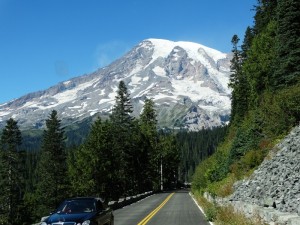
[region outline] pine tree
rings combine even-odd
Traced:
[[[157,125],[156,112],[154,106],[154,101],[150,99],[146,99],[145,102],[142,112],[140,116],[140,121],[141,127],[144,133],[150,138],[154,146],[157,139],[157,134],[158,136],[157,129]]]
[[[135,154],[132,152],[134,151],[132,143],[132,135],[133,123],[134,117],[130,114],[132,114],[133,110],[131,103],[130,95],[124,82],[120,80],[118,91],[116,97],[116,102],[113,109],[110,117],[114,131],[112,137],[113,143],[113,147],[116,157],[120,160],[116,166],[120,167],[119,168],[119,175],[118,173],[119,182],[118,184],[119,190],[125,194],[131,189],[130,185],[132,184],[130,171],[131,169],[130,161],[128,157]]]
[[[85,143],[68,156],[68,160],[69,174],[71,181],[74,196],[75,195],[80,195],[87,196],[91,195],[100,196],[107,201],[112,199],[117,200],[123,194],[118,186],[120,184],[118,174],[120,169],[119,164],[119,157],[114,150],[113,145],[112,135],[114,132],[111,122],[107,120],[103,122],[99,117],[93,125]]]
[[[239,49],[238,44],[239,40],[240,40],[237,35],[234,35],[231,42],[233,46],[232,53],[233,51],[233,57],[231,61],[231,70],[232,74],[230,76],[229,87],[233,88],[232,89],[231,114],[231,121],[234,122],[238,123],[246,113],[248,105],[248,81],[244,73],[243,74],[242,64],[244,59],[243,58],[242,51]],[[244,48],[246,48],[246,42],[243,43],[245,43]]]
[[[118,88],[118,91],[116,96],[116,100],[110,119],[111,117],[112,122],[118,125],[126,126],[130,126],[131,123],[133,119],[134,118],[130,115],[133,111],[131,102],[130,95],[124,82],[125,81],[120,81]]]
[[[274,70],[275,56],[276,58],[275,47],[275,40],[276,22],[272,20],[263,31],[255,36],[252,41],[251,48],[247,54],[247,58],[243,64],[243,73],[247,76],[250,87],[250,99],[249,104],[252,109],[258,106],[260,101],[259,96],[265,91],[271,89],[271,78]]]
[[[57,111],[53,110],[50,115],[46,122],[46,131],[44,129],[42,146],[40,159],[38,163],[36,173],[37,181],[35,195],[37,203],[35,211],[36,215],[40,217],[46,215],[50,212],[57,207],[57,206],[62,200],[68,196],[67,186],[68,182],[67,177],[67,168],[66,159],[64,130],[61,127],[61,122],[58,118]]]
[[[160,142],[159,142],[161,153],[161,168],[163,184],[163,189],[175,188],[177,187],[177,183],[179,172],[179,165],[181,157],[179,151],[178,145],[176,139],[174,135],[169,133],[164,133],[162,132],[160,136]]]
[[[159,173],[158,173],[160,165],[160,156],[158,147],[159,137],[158,137],[156,113],[154,106],[154,101],[150,99],[146,99],[145,102],[142,112],[140,116],[140,123],[141,131],[145,137],[150,143],[148,155],[149,155],[149,170],[148,168],[149,174],[149,178],[153,183],[153,187],[158,187],[159,185]]]
[[[254,27],[253,30],[255,34],[255,35],[261,33],[267,26],[271,20],[275,20],[276,17],[276,13],[277,5],[278,0],[258,0],[258,4],[255,8],[256,13],[254,17],[255,21]]]
[[[274,89],[281,87],[287,87],[295,84],[300,82],[300,17],[300,4],[299,0],[278,0],[277,20],[278,22],[277,34],[276,38],[277,44],[276,48],[277,56],[277,65],[274,76],[273,80],[274,84]]]
[[[252,41],[254,37],[254,32],[252,28],[248,26],[246,30],[244,38],[243,43],[241,46],[242,52],[241,51],[241,55],[243,62],[246,58],[247,60],[248,51],[250,50]]]
[[[23,203],[23,197],[25,189],[24,184],[24,165],[23,156],[22,152],[19,147],[22,141],[21,133],[15,120],[11,118],[8,120],[1,137],[0,158],[0,194],[1,192],[0,201],[0,223],[9,224],[20,224],[22,215],[21,211]]]
[[[133,194],[137,194],[152,190],[153,190],[153,182],[154,178],[153,174],[153,167],[151,159],[153,156],[153,149],[150,138],[142,131],[139,120],[135,120],[132,134],[132,142],[133,146],[132,147],[133,151],[131,151],[131,155],[129,158],[131,161],[130,165],[133,165],[131,173],[134,177],[133,188]]]

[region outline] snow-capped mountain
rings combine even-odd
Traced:
[[[156,104],[158,124],[162,127],[176,128],[180,127],[194,130],[221,125],[228,122],[230,111],[230,91],[227,86],[230,72],[230,55],[215,50],[196,43],[188,42],[175,42],[159,39],[148,39],[143,41],[125,55],[108,66],[100,69],[93,73],[62,82],[46,90],[32,93],[4,104],[0,105],[0,127],[4,126],[7,119],[11,117],[18,121],[19,126],[23,129],[43,127],[52,109],[58,110],[60,118],[66,124],[98,114],[108,114],[115,103],[115,98],[119,83],[122,79],[128,88],[134,109],[135,116],[139,115],[142,109],[145,98],[152,98]]]

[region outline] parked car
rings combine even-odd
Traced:
[[[84,198],[74,198],[68,199],[62,202],[58,208],[46,218],[42,221],[41,225],[114,225],[114,218],[112,210],[105,204],[101,198],[86,197]]]

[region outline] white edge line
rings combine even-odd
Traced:
[[[198,203],[191,192],[189,192],[189,194],[195,203],[198,207],[199,209],[203,214],[203,216],[204,214],[206,218],[207,218],[205,213],[204,212],[204,211]],[[214,223],[210,221],[207,222],[211,225],[214,225]]]

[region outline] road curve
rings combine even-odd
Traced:
[[[172,192],[167,192],[163,193],[155,194],[144,199],[138,202],[120,209],[114,211],[115,221],[115,225],[138,225],[136,224],[145,225],[209,225],[205,218],[190,196],[188,192],[189,191],[181,190],[176,192],[171,196]]]

